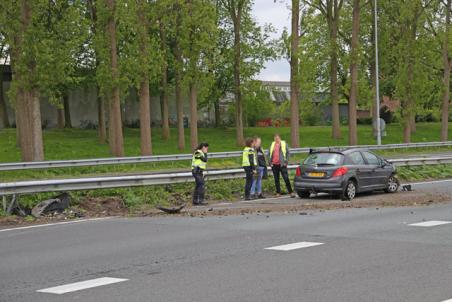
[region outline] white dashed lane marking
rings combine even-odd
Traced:
[[[426,221],[418,223],[408,224],[411,226],[428,227],[438,226],[447,224],[451,224],[452,222],[452,221],[439,221],[434,220],[430,221]]]
[[[27,226],[23,227],[10,228],[6,229],[0,229],[0,232],[15,231],[20,230],[24,230],[38,228],[63,225],[80,223],[87,222],[97,221],[110,219],[115,217],[102,217],[100,218],[82,219],[69,221],[53,223],[44,224]]]
[[[127,279],[114,278],[106,277],[94,279],[64,285],[43,289],[37,291],[37,292],[44,293],[57,294],[59,295],[72,292],[88,289],[101,286],[122,282],[129,280]]]
[[[294,243],[283,245],[265,248],[267,250],[285,251],[289,251],[298,249],[312,247],[322,245],[325,243],[311,242],[296,242],[298,243]]]

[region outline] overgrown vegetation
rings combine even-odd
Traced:
[[[85,199],[96,198],[104,199],[117,198],[121,199],[130,213],[138,213],[159,205],[167,206],[191,201],[191,196],[193,187],[192,183],[167,185],[116,189],[95,190],[71,192],[73,199],[73,205],[77,207],[78,204]],[[232,180],[219,180],[207,182],[207,199],[211,202],[230,202],[242,199],[244,181],[240,179]],[[398,168],[398,176],[402,182],[416,181],[421,180],[450,178],[452,175],[452,165],[433,165],[431,166],[409,167],[402,167]],[[56,193],[43,193],[38,194],[22,196],[20,200],[21,204],[26,207],[32,207],[40,201],[50,198]],[[264,195],[272,196],[275,191],[273,179],[269,178],[263,182],[263,187]],[[0,216],[3,215],[0,209]]]

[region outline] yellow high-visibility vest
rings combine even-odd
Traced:
[[[249,160],[249,155],[253,155],[254,161],[254,165],[258,164],[257,163],[257,155],[254,149],[250,147],[245,147],[242,154],[242,167],[247,167],[251,166],[251,164]]]
[[[198,158],[195,157],[200,154],[203,156],[201,157],[205,157],[205,154],[200,150],[196,150],[193,155],[192,160],[192,167],[193,169],[198,167],[203,170],[205,170],[207,165],[207,163]]]
[[[284,159],[283,157],[282,161],[286,161],[287,159],[287,145],[285,141],[281,141],[280,146],[281,149],[283,154]],[[275,142],[272,142],[270,149],[270,162],[272,159],[273,153],[275,145]]]

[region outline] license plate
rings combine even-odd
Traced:
[[[311,177],[318,177],[316,178],[324,177],[325,175],[325,173],[321,172],[312,172],[308,173],[308,176]]]

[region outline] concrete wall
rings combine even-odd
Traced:
[[[72,127],[78,127],[97,126],[97,90],[93,87],[76,88],[69,93],[69,98]],[[126,126],[134,124],[137,125],[139,120],[139,104],[136,90],[131,89],[128,96],[123,101],[122,109],[123,119]],[[41,100],[41,112],[42,122],[45,127],[51,128],[57,126],[57,106],[51,104],[45,100]],[[151,103],[151,117],[153,126],[161,126],[161,115],[160,100],[158,96],[153,96],[150,101]],[[7,92],[10,86],[10,82],[3,82],[4,90],[7,103],[7,109],[10,123],[15,125],[15,117],[13,108],[7,96]],[[214,114],[213,110],[204,109],[199,111],[198,115],[199,119],[202,123],[213,123],[214,119]],[[174,95],[170,95],[169,100],[169,108],[170,124],[176,124],[176,108]],[[184,107],[185,117],[189,120],[188,111],[189,113],[189,104],[188,99],[184,99]]]

